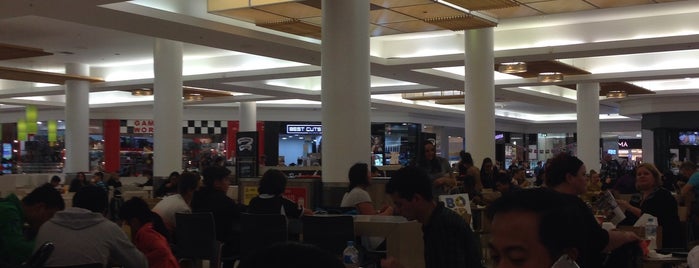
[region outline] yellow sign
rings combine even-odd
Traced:
[[[244,186],[243,191],[243,202],[245,205],[249,205],[250,200],[258,195],[258,187],[256,186]]]

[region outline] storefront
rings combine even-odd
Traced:
[[[279,148],[277,157],[279,166],[319,166],[321,162],[322,126],[316,122],[307,122],[303,123],[284,123],[278,139]]]
[[[422,144],[423,136],[421,124],[407,123],[374,123],[371,127],[371,142],[372,164],[376,166],[395,165],[399,165],[404,166],[413,161],[422,153]]]
[[[618,144],[618,158],[621,162],[625,160],[633,163],[642,162],[642,139],[619,139],[617,144]]]

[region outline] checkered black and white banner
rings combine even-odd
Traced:
[[[184,122],[183,129],[183,134],[226,134],[227,130],[227,121],[203,120],[189,120]]]
[[[205,120],[189,120],[187,121],[183,121],[182,134],[227,134],[227,121]],[[120,133],[125,134],[154,134],[154,124],[153,120],[120,120]]]

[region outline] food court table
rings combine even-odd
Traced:
[[[383,237],[386,239],[387,255],[395,257],[403,264],[408,267],[415,268],[421,268],[425,267],[424,256],[424,246],[422,238],[422,233],[421,224],[415,221],[407,221],[403,216],[356,215],[354,221],[355,235]]]
[[[653,268],[658,267],[656,268],[666,267],[663,265],[673,265],[687,262],[687,258],[685,257],[676,257],[672,256],[674,257],[662,258],[656,258],[644,257],[642,262],[642,266],[640,267],[647,268]]]

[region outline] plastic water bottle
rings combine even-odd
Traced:
[[[650,241],[649,245],[649,249],[655,249],[656,247],[656,240],[658,223],[656,222],[655,218],[649,218],[647,223],[645,227],[645,239]]]
[[[343,251],[343,263],[346,268],[355,268],[359,267],[359,252],[354,246],[354,241],[347,241],[347,245],[345,249]]]

